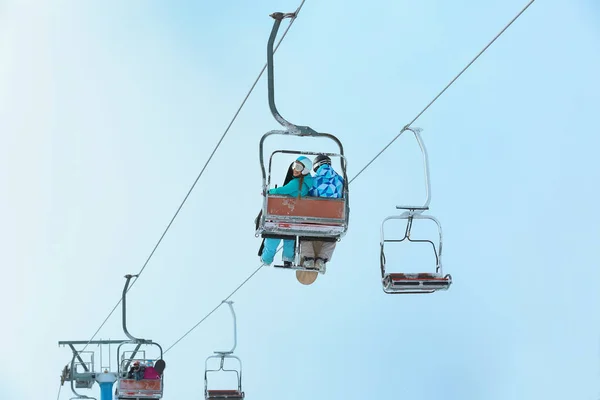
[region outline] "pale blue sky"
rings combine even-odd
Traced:
[[[440,219],[444,230],[444,269],[455,278],[450,291],[426,296],[389,296],[382,293],[379,276],[379,229],[382,219],[397,212],[394,205],[422,199],[420,154],[411,137],[402,137],[351,185],[351,217],[349,233],[338,246],[325,276],[309,287],[299,285],[292,273],[264,268],[233,297],[238,317],[238,354],[244,362],[244,389],[248,399],[337,399],[392,398],[434,400],[598,399],[600,392],[600,330],[597,251],[600,232],[597,116],[600,103],[600,7],[596,1],[538,1],[417,121],[429,151],[432,183],[431,214]],[[124,274],[138,272],[266,60],[266,45],[274,11],[294,11],[297,0],[250,2],[73,2],[0,1],[0,208],[3,256],[1,384],[0,399],[55,398],[60,370],[70,359],[69,350],[57,347],[57,340],[88,340],[121,295]],[[278,107],[286,119],[337,135],[343,141],[352,178],[525,5],[526,1],[376,1],[356,3],[308,0],[275,58]],[[258,143],[263,133],[280,127],[269,114],[264,76],[146,270],[130,293],[130,331],[152,339],[168,347],[217,304],[259,265],[253,221],[261,205]],[[204,358],[230,344],[230,316],[224,307],[165,355],[167,361],[165,399],[201,398]],[[428,253],[413,253],[398,270],[427,269]],[[122,338],[119,310],[99,334],[101,338]],[[287,159],[274,172],[275,181],[283,180]],[[72,395],[65,385],[61,400]]]

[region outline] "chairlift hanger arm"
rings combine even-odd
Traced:
[[[340,150],[340,154],[344,155],[342,143],[334,135],[323,133],[319,133],[307,126],[298,126],[289,122],[281,116],[275,104],[274,85],[274,43],[282,20],[286,18],[297,18],[296,12],[292,13],[286,13],[276,12],[270,15],[274,20],[273,27],[268,41],[267,50],[268,88],[268,97],[270,110],[276,121],[286,128],[288,132],[276,131],[269,132],[261,138],[260,145],[260,157],[261,167],[263,174],[263,182],[266,186],[266,174],[264,169],[263,156],[263,143],[265,138],[272,134],[290,134],[300,136],[316,136],[327,137],[336,142]],[[346,172],[346,160],[342,157],[342,166],[345,189],[347,193],[348,180]]]
[[[133,275],[129,274],[125,276],[126,280],[122,294],[122,324],[125,335],[130,339],[136,341],[140,340],[129,333],[127,329],[126,318],[126,295],[129,287],[129,283],[132,277],[136,277],[139,275]]]
[[[398,136],[401,136],[405,131],[409,131],[413,133],[416,139],[421,151],[423,159],[424,173],[426,196],[425,203],[421,206],[414,206],[404,205],[396,206],[397,209],[401,209],[410,210],[412,214],[420,214],[424,211],[428,210],[431,199],[431,191],[430,178],[428,156],[427,150],[425,146],[424,142],[420,133],[422,129],[418,128],[412,128],[406,125],[401,131]]]
[[[233,320],[234,341],[232,349],[228,351],[215,351],[216,354],[231,354],[234,352],[237,345],[237,328],[236,315],[233,306],[233,301],[229,300],[223,300],[221,304],[226,303],[229,307]]]
[[[125,335],[132,341],[128,342],[124,342],[120,343],[117,349],[117,354],[120,354],[120,350],[122,346],[127,343],[137,344],[132,354],[131,359],[133,359],[139,350],[142,344],[154,345],[158,347],[160,351],[160,359],[162,359],[163,355],[162,347],[158,344],[146,339],[137,338],[131,335],[128,331],[126,321],[126,297],[129,286],[130,281],[132,277],[137,277],[139,275],[133,275],[129,274],[125,276],[126,280],[123,290],[122,295],[122,322],[123,328]],[[131,360],[127,362],[125,369],[126,371],[129,367]]]
[[[275,120],[287,129],[296,133],[302,136],[311,136],[316,133],[313,129],[307,126],[298,126],[284,119],[279,112],[275,104],[274,87],[274,61],[273,57],[274,51],[274,43],[282,20],[286,18],[296,18],[296,13],[285,13],[277,12],[270,15],[275,21],[268,41],[267,50],[268,83],[268,97],[270,109]]]
[[[136,278],[140,275],[133,275],[129,274],[125,276],[126,280],[122,294],[122,323],[124,332],[127,337],[132,341],[136,343],[147,344],[151,344],[161,347],[156,343],[154,343],[150,340],[139,338],[132,336],[128,331],[126,321],[127,323],[126,316],[126,296],[130,285],[129,285],[131,278],[136,277]],[[162,347],[161,349],[161,358],[162,356]]]

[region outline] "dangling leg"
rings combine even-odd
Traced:
[[[261,259],[264,264],[269,265],[273,262],[276,251],[281,239],[273,238],[266,238],[264,241],[264,247],[262,252]]]
[[[300,249],[302,265],[306,268],[314,268],[314,260],[315,254],[314,250],[313,241],[308,241],[304,240],[306,241],[301,241],[301,249]]]
[[[284,262],[288,262],[293,263],[295,258],[295,241],[296,240],[293,239],[289,240],[284,240],[283,243],[283,253],[282,258]]]
[[[327,242],[323,241],[325,242],[321,242],[321,248],[319,252],[318,258],[322,259],[326,262],[330,261],[332,258],[333,253],[335,249],[337,242],[333,241],[331,242]]]
[[[325,242],[320,242],[320,248],[315,264],[316,267],[320,269],[325,269],[325,264],[331,260],[337,242],[333,241],[334,242],[327,242],[323,241]]]

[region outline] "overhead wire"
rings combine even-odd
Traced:
[[[403,127],[401,131],[368,163],[349,181],[349,184],[359,176],[367,168],[394,142],[424,113],[470,66],[497,40],[504,32],[535,0],[531,0],[497,35],[461,70],[459,74],[454,77],[446,86],[445,88],[434,97],[426,107],[413,118],[413,120]]]
[[[209,164],[233,124],[262,76],[267,67],[267,63],[265,63],[251,87],[244,98],[212,152],[173,216],[149,255],[135,278],[127,290],[127,293],[133,287],[145,269],[182,208]],[[281,37],[274,48],[274,54],[286,36],[304,5],[306,0],[302,0]],[[81,351],[84,351],[110,318],[122,301],[121,297]]]
[[[498,37],[523,13],[535,0],[531,0],[485,47],[479,52],[475,58],[471,60],[463,70],[456,76],[452,80],[411,122],[404,127],[398,135],[379,152],[375,158],[374,158],[353,177],[349,182],[350,183],[353,181],[367,168],[407,129],[444,93],[476,60],[479,56],[484,53]],[[188,335],[218,309],[223,303],[220,303],[182,336],[171,345],[170,345],[165,353],[172,348]],[[227,300],[255,275],[265,264],[263,264],[256,270],[225,299]]]

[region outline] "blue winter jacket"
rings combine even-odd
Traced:
[[[288,195],[294,197],[298,197],[299,181],[300,178],[293,178],[289,183],[283,186],[278,188],[274,188],[269,190],[269,194],[284,195]],[[305,175],[300,193],[302,197],[308,195],[310,189],[313,185],[313,177],[309,175]]]
[[[343,189],[344,181],[342,177],[334,171],[334,170],[329,164],[325,164],[320,166],[317,171],[313,181],[313,185],[310,191],[310,196],[318,197],[337,198],[343,197]]]

